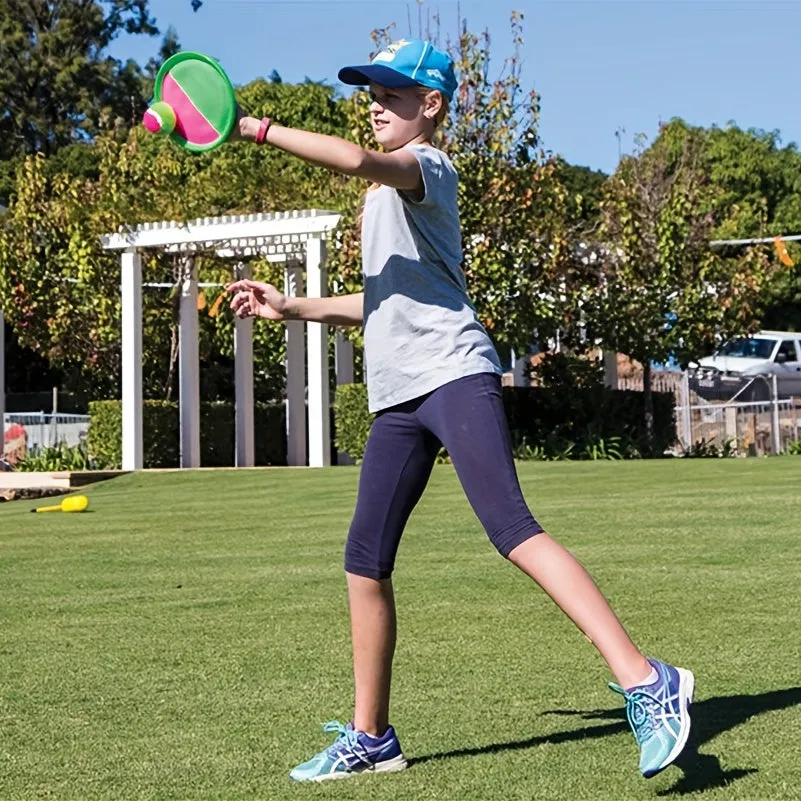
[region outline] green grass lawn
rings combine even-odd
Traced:
[[[540,591],[492,550],[466,502],[451,467],[439,466],[403,540],[395,577],[400,631],[392,717],[412,766],[405,773],[309,786],[289,783],[287,772],[329,741],[318,726],[331,718],[347,720],[351,710],[350,652],[341,555],[358,479],[358,469],[191,472],[126,476],[88,489],[92,511],[79,515],[31,515],[29,501],[0,504],[0,800],[333,799],[484,801],[522,799],[615,801],[701,793],[705,799],[800,799],[801,773],[801,459],[529,464],[520,465],[522,488],[541,523],[584,561],[645,651],[695,670],[694,742],[686,761],[647,782],[636,771],[636,748],[604,665],[594,650]]]

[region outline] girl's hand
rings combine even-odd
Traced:
[[[248,279],[244,279],[226,286],[226,292],[235,294],[229,306],[239,318],[260,317],[270,320],[283,320],[287,317],[288,298],[271,284],[258,282]]]
[[[254,140],[258,132],[261,121],[255,118],[244,115],[241,109],[238,109],[236,122],[229,136],[228,141]]]

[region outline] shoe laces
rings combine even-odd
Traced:
[[[618,685],[610,683],[610,688],[624,696],[627,719],[638,743],[641,744],[649,738],[656,728],[660,726],[658,713],[662,705],[654,695],[644,688],[637,688],[628,692]]]
[[[339,756],[346,752],[354,754],[363,761],[369,763],[365,749],[359,740],[357,731],[351,726],[346,726],[337,720],[328,722],[323,725],[323,730],[328,733],[336,732],[337,736],[333,744],[326,749],[328,755],[334,758]]]

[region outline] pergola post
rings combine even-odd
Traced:
[[[200,467],[200,425],[199,380],[198,311],[198,291],[197,272],[194,257],[188,256],[184,259],[180,301],[179,346],[179,398],[180,420],[180,467],[186,468]]]
[[[354,382],[354,351],[353,344],[341,331],[337,331],[335,335],[335,365],[336,385],[350,384]]]
[[[141,257],[134,248],[121,253],[121,305],[122,417],[122,469],[128,471],[140,470],[143,466],[142,366],[142,289]]]
[[[309,439],[309,466],[315,467],[331,466],[330,446],[330,413],[328,375],[328,325],[309,321],[307,329],[308,369],[308,417]],[[307,296],[318,298],[327,296],[327,284],[326,249],[324,241],[318,237],[309,237],[306,247]]]
[[[353,343],[347,339],[341,330],[337,330],[335,336],[335,374],[337,390],[339,386],[354,383],[354,350]],[[347,453],[337,450],[337,465],[351,465],[355,462]]]
[[[236,419],[235,436],[235,467],[251,467],[255,465],[254,428],[253,342],[252,337],[253,319],[235,317],[234,338],[235,380],[235,415]],[[235,280],[252,278],[251,264],[240,262],[235,269]]]
[[[291,466],[306,466],[307,460],[306,401],[306,382],[305,371],[306,365],[305,342],[305,324],[301,321],[286,321],[286,414],[287,464]],[[284,291],[288,297],[300,297],[304,295],[303,282],[303,266],[297,262],[288,262],[285,268]]]

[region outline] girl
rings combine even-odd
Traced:
[[[457,84],[451,59],[426,41],[399,41],[374,58],[372,64],[340,70],[339,77],[345,84],[370,86],[372,128],[382,151],[365,150],[342,139],[273,125],[269,119],[240,118],[237,137],[276,147],[311,162],[380,185],[367,194],[362,226],[364,293],[316,299],[287,297],[271,285],[243,279],[229,286],[236,315],[314,321],[343,326],[363,325],[369,408],[376,414],[361,468],[357,503],[345,550],[354,665],[355,707],[352,723],[327,723],[324,730],[337,732],[335,743],[290,772],[295,781],[319,781],[369,772],[402,771],[407,764],[389,717],[391,669],[396,638],[396,621],[391,576],[402,531],[427,482],[439,448],[445,446],[471,505],[498,551],[539,584],[594,644],[619,683],[609,685],[625,697],[627,715],[640,749],[640,771],[649,778],[674,761],[688,740],[693,673],[646,657],[637,649],[593,581],[576,559],[543,531],[530,512],[519,488],[502,400],[499,358],[466,293],[457,202],[457,173],[446,155],[431,144],[437,127],[444,119]]]

